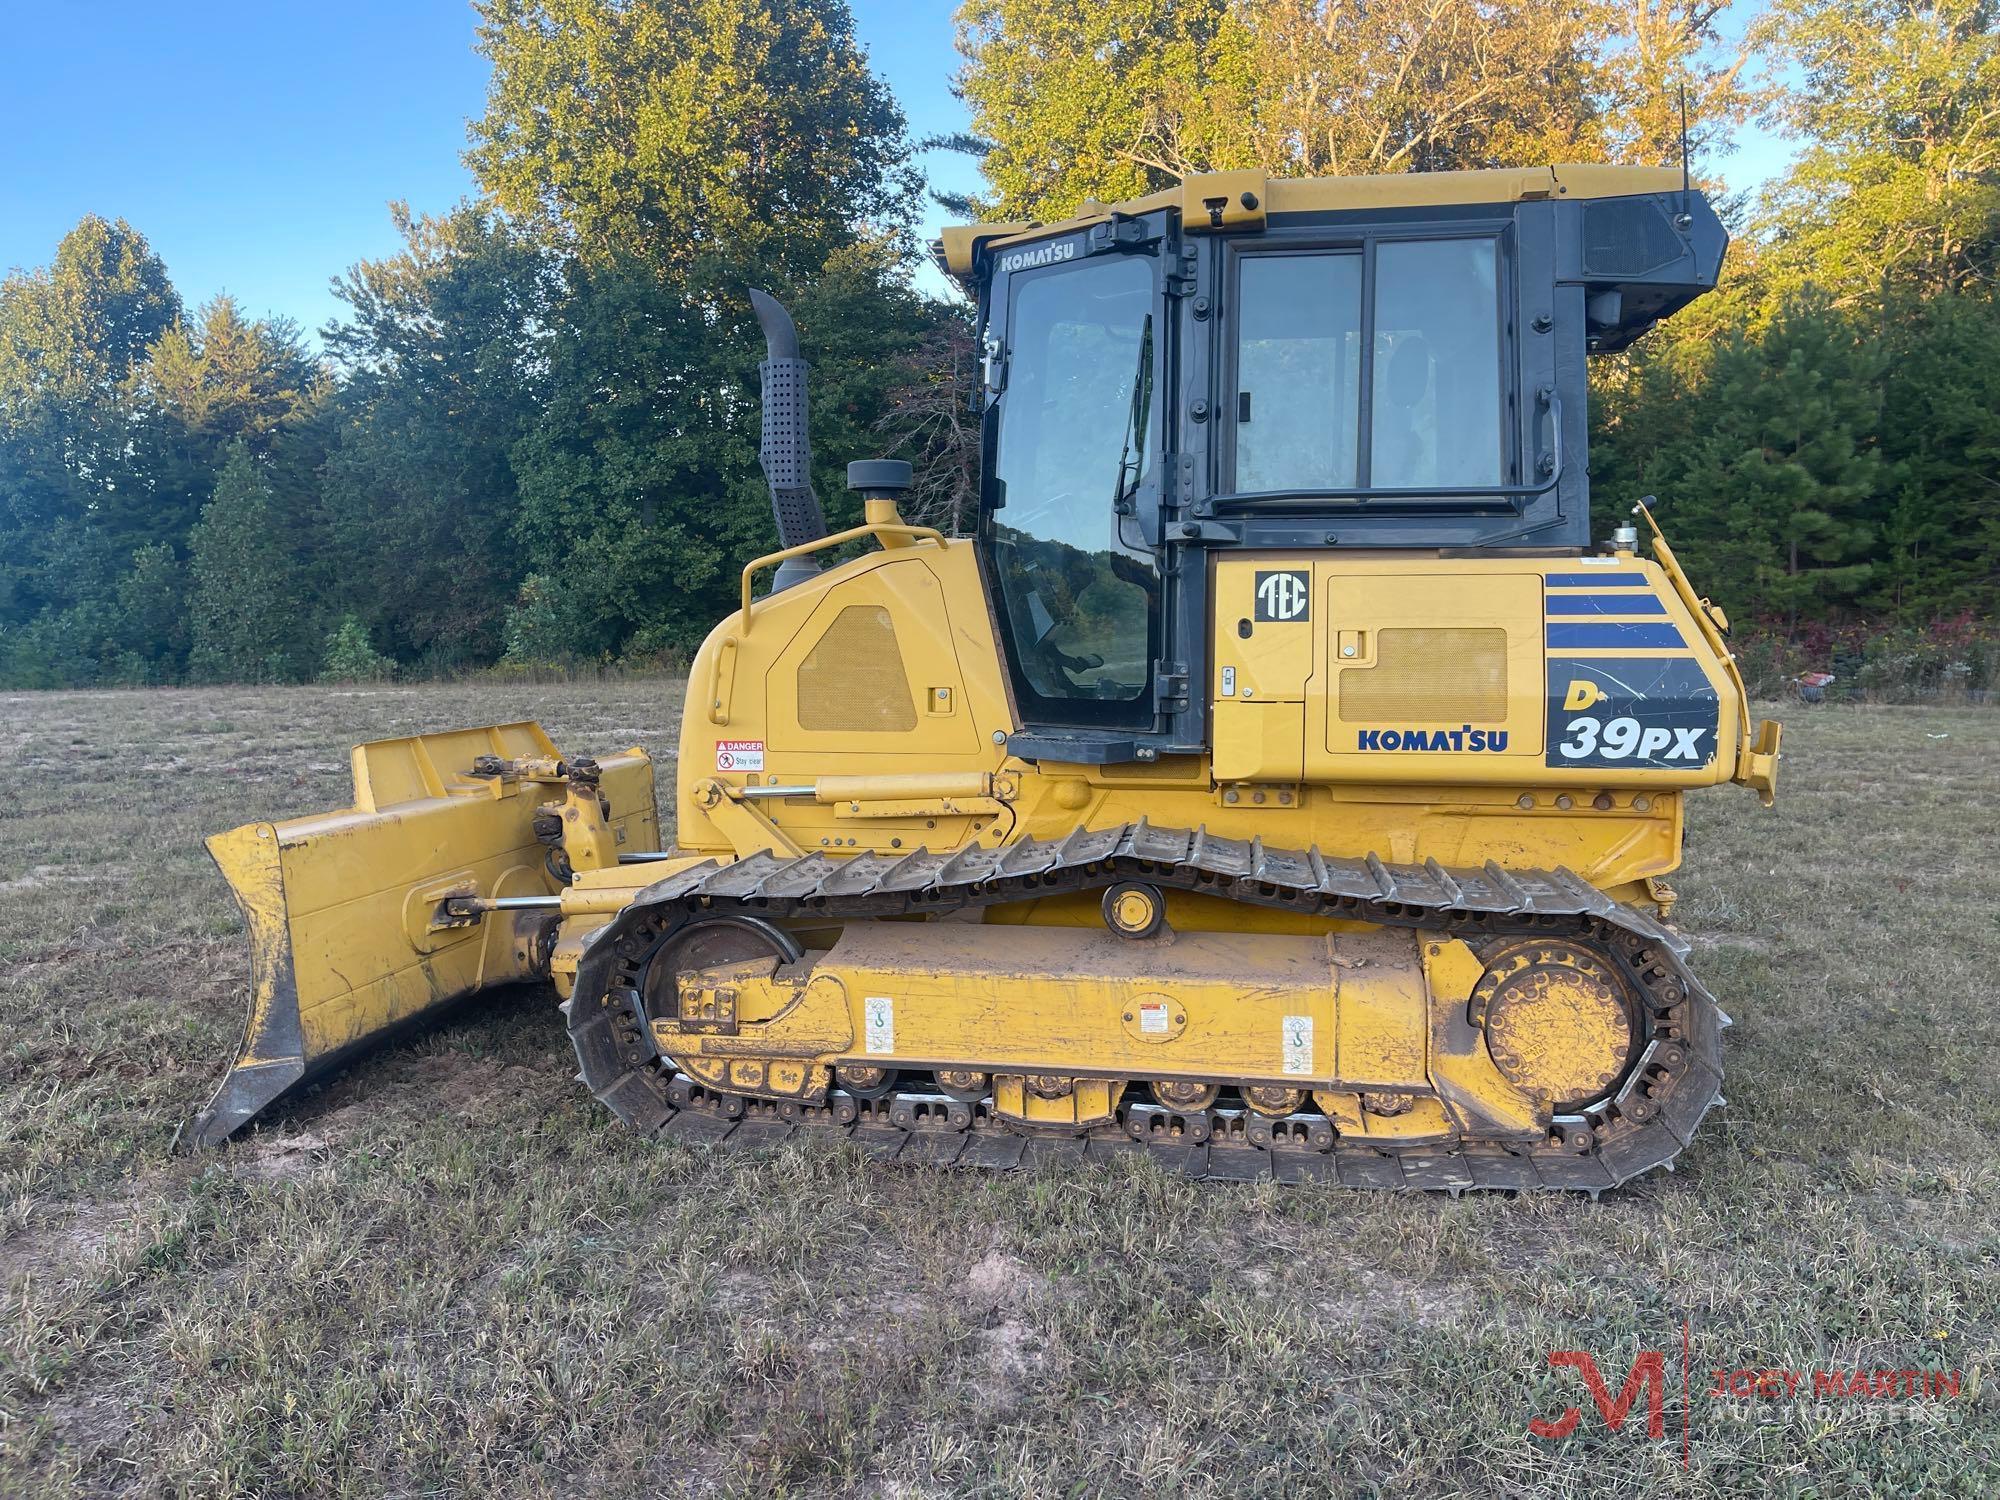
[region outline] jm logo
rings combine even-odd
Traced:
[[[1303,571],[1259,571],[1255,578],[1255,618],[1259,621],[1292,621],[1306,618],[1309,598],[1308,574]]]
[[[1591,1354],[1581,1351],[1552,1351],[1547,1358],[1551,1369],[1571,1368],[1580,1375],[1605,1426],[1613,1433],[1621,1431],[1639,1395],[1645,1396],[1646,1432],[1652,1438],[1664,1436],[1663,1390],[1666,1379],[1664,1352],[1646,1349],[1636,1356],[1619,1394],[1614,1399]],[[1556,1420],[1535,1418],[1528,1427],[1537,1438],[1565,1439],[1577,1430],[1583,1415],[1579,1407],[1570,1405]]]

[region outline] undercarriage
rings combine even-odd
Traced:
[[[1566,872],[1403,866],[1277,848],[1140,824],[948,855],[770,856],[696,864],[648,888],[585,946],[565,1013],[587,1087],[638,1131],[761,1144],[800,1130],[842,1135],[877,1156],[996,1169],[1145,1149],[1176,1172],[1221,1179],[1329,1180],[1375,1188],[1603,1190],[1673,1160],[1719,1096],[1721,1010],[1685,967],[1686,944],[1654,919]],[[1165,913],[1188,896],[1240,908],[1237,926],[1283,912],[1298,935],[1179,931]],[[1073,921],[1079,903],[1096,901],[1104,918],[1094,929]]]

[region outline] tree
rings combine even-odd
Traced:
[[[83,595],[111,587],[111,575],[82,577],[57,565],[58,537],[96,523],[103,506],[135,481],[129,460],[130,414],[124,390],[149,345],[174,322],[181,308],[162,264],[142,236],[125,223],[87,215],[59,244],[51,266],[0,280],[0,620],[23,622],[43,609],[71,607]],[[94,550],[88,559],[94,568],[117,568],[117,557]]]
[[[1244,8],[1254,38],[1255,95],[1248,101],[1261,163],[1296,176],[1445,170],[1603,157],[1606,150],[1596,59],[1611,30],[1608,6],[1567,0],[1519,0],[1499,7],[1472,0],[1254,0]]]
[[[851,240],[857,224],[898,225],[908,218],[918,185],[908,170],[902,115],[855,40],[852,17],[841,0],[477,0],[479,49],[494,65],[485,114],[475,124],[469,162],[484,188],[509,215],[544,226],[555,243],[597,263],[633,254],[654,267],[685,269],[707,255],[809,276],[821,255]]]
[[[994,193],[986,208],[994,217],[1063,218],[1088,197],[1113,202],[1141,195],[1191,172],[1254,164],[1254,148],[1242,109],[1254,85],[1248,32],[1226,0],[969,0],[958,12],[958,48],[966,61],[956,84],[972,115],[975,135],[990,146],[981,164]]]
[[[1989,619],[2000,613],[2000,357],[2000,309],[1989,296],[1950,294],[1897,299],[1882,324],[1889,332],[1880,428],[1885,457],[1895,479],[1882,524],[1883,542],[1874,598],[1877,608],[1900,619],[1920,623],[1967,611]]]
[[[284,681],[297,679],[319,656],[312,646],[320,635],[300,582],[300,570],[281,508],[256,458],[241,440],[232,446],[191,539],[193,581],[190,674],[204,681]]]
[[[1692,145],[1717,150],[1745,105],[1739,79],[1747,54],[1723,50],[1716,21],[1728,0],[1366,0],[970,0],[959,12],[960,90],[973,114],[974,136],[955,145],[981,151],[997,217],[1061,218],[1088,197],[1115,202],[1167,186],[1194,172],[1256,167],[1292,176],[1348,175],[1582,160],[1678,160],[1680,82],[1689,84]]]
[[[131,479],[102,505],[101,524],[120,551],[165,541],[182,544],[210,491],[228,448],[241,441],[254,456],[271,454],[285,425],[304,407],[318,372],[295,326],[284,319],[246,319],[233,299],[222,294],[164,330],[127,377],[124,395],[130,416]]]
[[[480,47],[495,65],[492,86],[468,161],[495,202],[548,240],[558,265],[536,355],[541,397],[532,424],[508,452],[521,497],[511,530],[525,588],[506,632],[545,653],[554,631],[581,657],[687,649],[729,605],[731,560],[769,549],[774,535],[756,459],[755,372],[763,344],[748,310],[747,287],[766,286],[790,303],[814,364],[815,441],[821,455],[852,456],[883,408],[895,360],[918,339],[925,315],[908,287],[904,260],[915,193],[901,115],[856,44],[851,17],[839,0],[490,0],[481,6]],[[837,463],[822,464],[821,487],[836,513],[843,502]]]
[[[1884,464],[1876,433],[1884,355],[1873,329],[1823,302],[1799,301],[1782,306],[1764,328],[1741,323],[1706,345],[1666,342],[1635,359],[1624,384],[1598,413],[1592,488],[1621,509],[1642,493],[1655,493],[1663,503],[1662,518],[1692,576],[1738,617],[1766,617],[1793,631],[1802,618],[1823,618],[1865,602],[1877,581],[1881,494],[1895,476]]]
[[[323,682],[384,681],[393,675],[395,663],[374,649],[365,626],[352,614],[343,617],[340,623],[327,637],[319,678]]]
[[[1608,8],[1609,45],[1600,61],[1599,89],[1609,160],[1651,164],[1672,164],[1680,160],[1683,88],[1685,92],[1688,153],[1692,162],[1711,159],[1729,149],[1735,127],[1748,117],[1763,94],[1746,89],[1743,78],[1758,49],[1750,31],[1733,46],[1724,41],[1720,22],[1733,0],[1615,0]]]
[[[904,458],[912,463],[912,486],[899,508],[907,520],[939,528],[950,535],[965,535],[975,522],[979,487],[978,457],[979,417],[975,402],[979,386],[979,356],[970,319],[952,309],[940,308],[934,324],[901,363],[902,377],[889,393],[887,409],[873,426],[887,439],[882,456]]]
[[[185,667],[189,643],[187,568],[170,542],[162,541],[140,547],[132,556],[130,569],[116,586],[115,609],[109,623],[109,658],[101,667],[128,684],[155,684],[177,681]]]
[[[181,306],[161,262],[144,239],[126,223],[88,215],[61,240],[50,268],[9,275],[0,285],[0,422],[15,430],[51,414],[66,414],[79,421],[90,410],[115,407],[120,387],[154,341],[177,320]],[[91,470],[88,451],[72,446],[63,453],[79,471]]]
[[[417,216],[399,203],[391,208],[407,247],[398,255],[357,265],[336,286],[352,317],[325,330],[326,346],[347,378],[333,405],[321,486],[331,555],[339,564],[327,586],[336,599],[403,660],[438,666],[491,659],[501,649],[501,622],[523,570],[508,534],[520,501],[512,449],[531,429],[541,394],[554,278],[549,256],[537,242],[487,207],[466,204],[441,217]]]
[[[296,327],[287,320],[246,320],[234,299],[224,293],[203,305],[192,322],[183,320],[171,326],[148,348],[146,360],[134,370],[132,378],[142,403],[175,420],[192,438],[223,448],[241,439],[255,452],[264,450],[281,424],[299,405],[315,371]]]
[[[1775,0],[1762,35],[1776,57],[1796,67],[1802,82],[1775,95],[1772,117],[1805,143],[1803,153],[1767,204],[1766,229],[1774,240],[1781,288],[1813,282],[1849,298],[1900,284],[1927,293],[1991,283],[2000,226],[2000,7],[1994,0]]]

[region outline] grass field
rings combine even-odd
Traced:
[[[198,845],[207,831],[346,802],[346,746],[356,738],[537,715],[566,747],[650,746],[670,781],[677,686],[591,686],[228,690],[0,697],[0,1494],[672,1494],[679,1493],[1366,1495],[1992,1493],[2000,1484],[2000,996],[2000,712],[1842,709],[1795,716],[1778,810],[1731,790],[1696,798],[1682,917],[1708,981],[1732,1013],[1727,1098],[1681,1166],[1602,1199],[1427,1197],[1182,1183],[1140,1162],[1032,1178],[872,1167],[842,1148],[790,1144],[759,1154],[639,1141],[582,1096],[547,994],[515,992],[341,1075],[250,1138],[198,1159],[169,1154],[174,1128],[207,1096],[236,1040],[245,963],[236,911]],[[1711,1369],[1961,1371],[1957,1398],[1713,1399]],[[1641,1349],[1666,1354],[1665,1435],[1648,1437],[1644,1398],[1614,1435],[1552,1350],[1592,1351],[1614,1393]],[[1578,1403],[1576,1435],[1544,1442],[1526,1428]]]

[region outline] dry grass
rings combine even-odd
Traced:
[[[678,688],[631,683],[23,696],[0,699],[0,1288],[0,1491],[63,1494],[486,1494],[734,1492],[1078,1495],[1991,1492],[2000,1482],[2000,1412],[1989,1375],[2000,1347],[1999,853],[1993,711],[1827,710],[1794,725],[1785,801],[1769,815],[1735,792],[1698,799],[1683,911],[1710,982],[1731,1009],[1729,1100],[1675,1174],[1603,1200],[1431,1198],[1183,1184],[1148,1166],[994,1178],[872,1167],[839,1150],[788,1146],[758,1156],[642,1142],[611,1126],[579,1091],[546,995],[514,993],[352,1070],[224,1153],[176,1159],[167,1146],[234,1044],[244,963],[235,912],[198,846],[205,831],[345,801],[345,746],[357,737],[536,714],[566,746],[670,749]],[[1666,1349],[1677,1385],[1682,1318],[1694,1331],[1693,1465],[1682,1469],[1677,1388],[1664,1442],[1587,1419],[1567,1442],[1533,1440],[1525,1424],[1581,1396],[1548,1351],[1595,1350],[1615,1387],[1638,1348]],[[1702,1395],[1706,1368],[1954,1368],[1968,1373],[1959,1401],[1730,1410]]]

